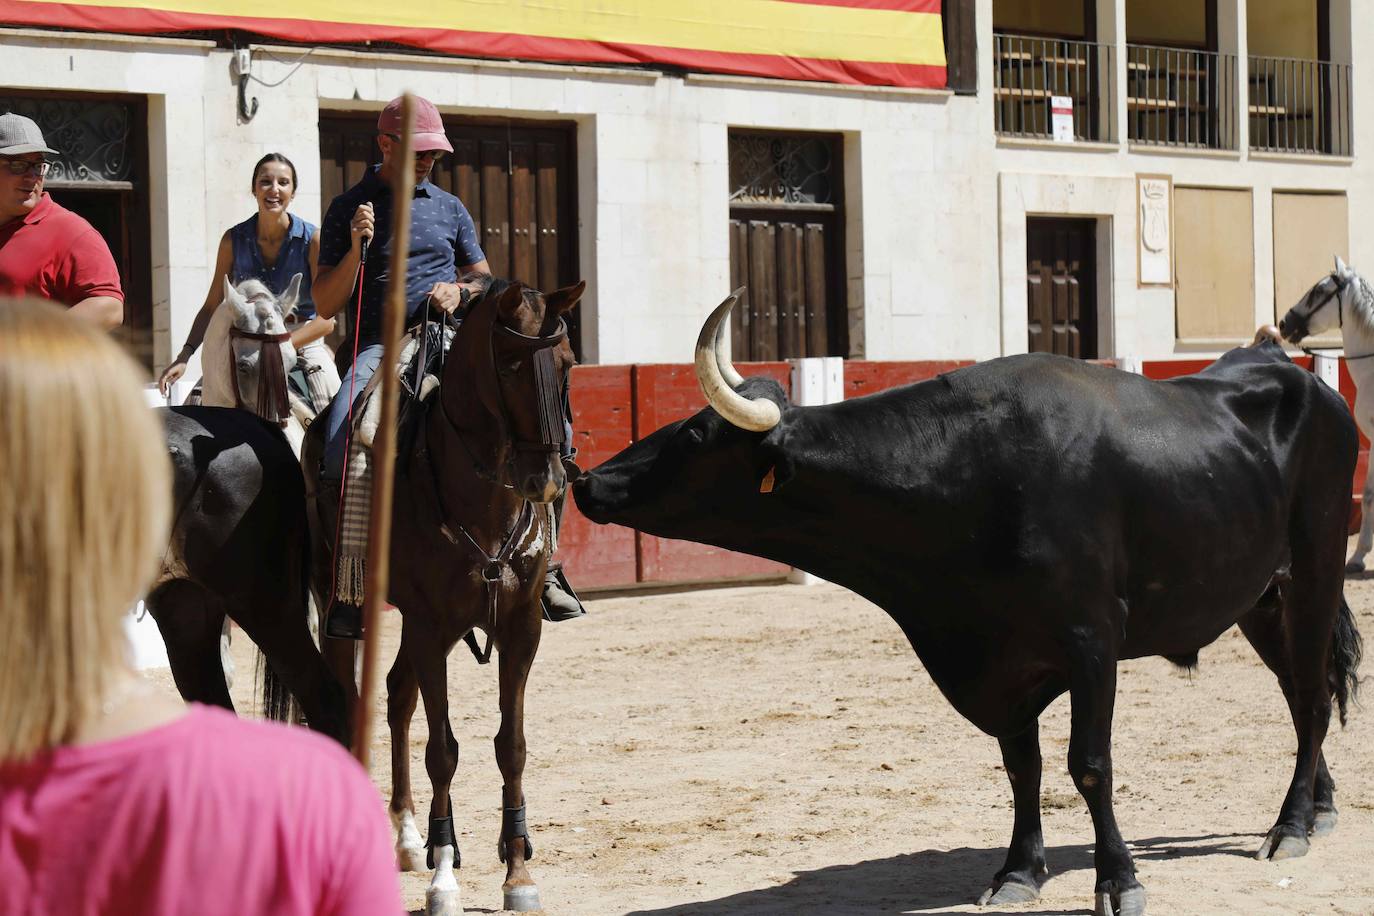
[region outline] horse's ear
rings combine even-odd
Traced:
[[[573,285],[557,290],[545,296],[546,312],[562,315],[568,312],[577,305],[585,290],[586,286],[585,281],[580,281]]]
[[[1336,254],[1335,259],[1335,272],[1338,276],[1343,277],[1347,276],[1351,271],[1340,256]]]
[[[224,289],[223,302],[234,303],[239,299],[237,292],[232,284],[228,275],[223,276]]]
[[[501,293],[496,302],[498,313],[503,316],[511,316],[524,303],[524,287],[519,283],[510,283]]]
[[[294,274],[285,292],[277,302],[283,317],[288,317],[295,311],[298,305],[300,296],[300,289],[303,277],[301,272]]]

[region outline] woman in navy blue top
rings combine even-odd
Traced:
[[[188,361],[201,344],[210,320],[222,297],[222,277],[226,276],[235,285],[249,278],[259,279],[278,296],[284,293],[295,273],[303,274],[297,310],[287,320],[294,347],[307,364],[312,389],[319,388],[327,401],[339,389],[339,378],[332,354],[322,339],[334,329],[335,319],[318,317],[311,292],[312,282],[318,268],[320,238],[315,226],[287,211],[298,187],[295,166],[280,153],[269,153],[255,165],[251,189],[257,201],[258,213],[227,230],[221,238],[210,287],[204,303],[196,317],[181,352],[158,380],[164,396],[185,371]]]

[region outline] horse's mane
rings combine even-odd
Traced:
[[[261,297],[265,297],[275,302],[277,297],[266,284],[256,278],[248,278],[237,284],[236,289],[242,296],[251,301]]]
[[[1374,337],[1374,287],[1359,273],[1352,270],[1349,282],[1354,288],[1352,293],[1349,316],[1365,336]]]

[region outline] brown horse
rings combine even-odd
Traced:
[[[503,888],[505,910],[539,909],[538,891],[524,863],[534,854],[526,824],[522,778],[526,754],[523,721],[525,687],[541,634],[541,594],[553,540],[550,506],[567,485],[559,450],[564,436],[563,398],[573,357],[563,317],[580,299],[584,283],[544,295],[523,285],[487,278],[465,314],[441,370],[439,390],[421,405],[412,448],[402,448],[397,458],[389,599],[402,613],[402,644],[387,680],[393,783],[390,811],[398,832],[397,857],[403,870],[418,870],[423,850],[428,847],[428,866],[435,869],[427,895],[427,913],[445,915],[462,911],[455,870],[460,864],[448,794],[460,751],[449,723],[446,660],[455,644],[476,628],[499,650],[501,726],[495,740],[497,763],[503,778],[503,815],[498,852],[508,868]],[[419,692],[423,694],[429,731],[425,763],[433,786],[428,842],[422,845],[415,821],[410,781],[409,728]],[[306,444],[307,468],[319,442],[315,423]],[[317,583],[329,578],[331,567],[316,560]]]

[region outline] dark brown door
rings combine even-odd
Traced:
[[[459,197],[472,215],[489,265],[496,276],[517,280],[547,292],[577,281],[574,132],[573,126],[518,123],[469,122],[449,116],[444,123],[455,151],[434,168],[433,181]],[[351,116],[327,116],[320,120],[323,206],[362,177],[363,169],[380,159],[375,140],[375,118]],[[580,352],[580,323],[575,310],[568,323],[575,351]]]
[[[1027,218],[1028,344],[1030,352],[1046,352],[1087,359],[1098,357],[1095,259],[1096,245],[1096,221],[1090,219],[1039,218]]]
[[[842,233],[843,211],[840,190],[843,184],[839,140],[827,135],[791,135],[754,132],[732,132],[730,139],[731,175],[730,238],[731,286],[747,290],[732,314],[732,354],[739,361],[767,361],[810,356],[848,356],[848,337]]]

